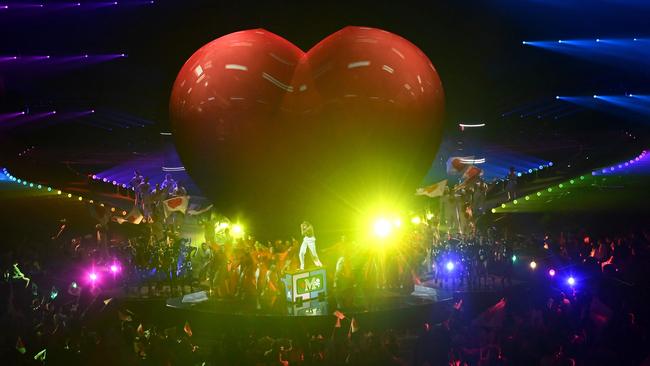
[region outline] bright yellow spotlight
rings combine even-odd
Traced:
[[[397,219],[394,219],[393,223],[395,227],[399,228],[401,225],[401,221],[398,217]]]
[[[434,214],[432,213],[427,213],[426,215],[426,219],[428,220],[432,220],[434,218]]]
[[[415,216],[411,218],[411,223],[415,225],[419,225],[421,222],[421,218],[419,216]]]
[[[236,224],[232,226],[231,233],[234,237],[239,237],[243,235],[244,231],[243,227],[239,224]]]
[[[381,218],[376,220],[373,226],[374,232],[377,237],[381,238],[385,238],[389,236],[392,230],[392,227],[391,222],[383,218]]]
[[[67,197],[70,198],[72,197],[72,194],[68,194]]]
[[[62,193],[62,191],[58,190],[57,193],[59,195],[63,194]]]
[[[530,268],[534,270],[535,268],[536,270],[537,264],[535,261],[531,261],[529,265],[530,265]]]

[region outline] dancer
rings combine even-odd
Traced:
[[[309,248],[313,260],[315,265],[322,268],[322,264],[319,259],[316,251],[314,231],[313,226],[309,222],[305,221],[301,225],[301,232],[304,237],[299,251],[300,269],[304,271],[304,261],[307,248]]]

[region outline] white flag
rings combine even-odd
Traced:
[[[179,211],[185,214],[187,210],[189,202],[189,196],[180,196],[174,197],[163,201],[165,213],[167,216],[170,212]]]
[[[434,197],[438,197],[442,196],[447,185],[447,180],[443,180],[443,181],[436,183],[426,187],[416,189],[416,195],[424,195],[432,198]]]

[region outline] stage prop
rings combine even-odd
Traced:
[[[383,30],[364,27],[346,27],[327,37],[305,53],[287,40],[264,29],[247,30],[225,35],[203,46],[188,59],[177,76],[170,99],[170,115],[175,143],[185,167],[202,191],[228,216],[244,216],[249,228],[258,236],[285,235],[306,217],[323,232],[350,228],[351,224],[368,205],[382,199],[396,201],[412,199],[413,193],[428,170],[439,146],[443,121],[444,97],[443,87],[435,67],[420,49],[402,37]]]
[[[323,268],[316,268],[316,269],[292,271],[286,273],[282,279],[285,287],[285,293],[287,301],[291,303],[301,302],[305,301],[319,299],[319,295],[322,299],[326,294],[327,290],[327,285],[326,270]]]

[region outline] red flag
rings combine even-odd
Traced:
[[[183,329],[186,334],[190,337],[193,335],[192,330],[190,326],[189,322],[186,321],[186,322]]]

